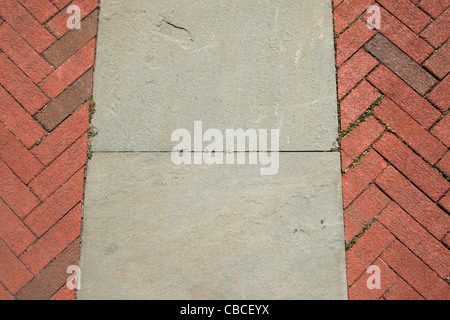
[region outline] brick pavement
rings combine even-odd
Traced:
[[[92,93],[93,72],[98,16],[98,0],[1,0],[0,5],[0,233],[0,299],[75,299],[74,291],[65,287],[68,265],[78,265],[80,243],[81,217],[89,122],[90,100]],[[82,13],[81,29],[68,30],[66,23],[68,18],[67,7],[73,4],[78,5]]]
[[[334,10],[336,41],[336,59],[340,108],[343,197],[344,201],[347,251],[349,299],[450,299],[450,250],[449,184],[450,170],[449,98],[450,42],[450,0],[334,0]],[[372,265],[378,266],[381,271],[381,289],[368,290],[367,281],[371,275],[365,271]],[[372,4],[379,7],[381,16],[379,29],[369,29],[367,22],[372,22],[375,11],[366,11]]]

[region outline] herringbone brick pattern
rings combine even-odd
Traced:
[[[342,170],[345,228],[346,232],[349,299],[450,299],[449,277],[450,273],[450,215],[450,152],[449,77],[450,65],[450,0],[334,0],[334,7],[338,77],[338,97],[340,106]],[[381,289],[368,289],[367,280],[372,275],[365,271],[372,265],[378,266],[381,271]],[[376,5],[381,9],[380,29],[370,29],[367,23],[374,13],[365,11],[372,5]]]
[[[88,101],[92,94],[93,69],[97,28],[98,0],[1,0],[0,5],[0,219],[0,299],[74,299],[74,292],[65,286],[68,277],[67,268],[71,265],[78,265],[80,241],[81,215],[84,183],[84,175],[87,156],[87,140],[90,106]],[[67,13],[67,7],[74,4],[80,8],[82,15],[81,29],[70,30],[66,23],[71,13]]]

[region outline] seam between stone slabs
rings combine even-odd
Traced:
[[[126,153],[134,154],[137,153],[171,153],[174,151],[94,151],[91,153],[96,154],[96,153],[103,154],[107,154]],[[266,152],[290,153],[340,153],[340,151],[323,150],[301,151],[273,151],[269,150]],[[217,153],[254,153],[265,152],[267,151],[240,151],[226,152],[222,151]],[[185,152],[194,153],[206,153],[206,151],[187,151]]]

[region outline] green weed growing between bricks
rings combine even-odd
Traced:
[[[88,99],[89,103],[89,123],[90,125],[88,131],[88,138],[87,155],[87,159],[91,159],[93,154],[92,151],[92,140],[98,133],[95,128],[95,127],[91,125],[93,117],[95,113],[95,108],[96,106],[92,96]]]
[[[346,243],[346,251],[347,251],[353,247],[356,243],[371,226],[377,221],[377,217],[375,217],[367,223],[361,231],[348,243]]]
[[[348,128],[345,130],[340,132],[339,136],[338,137],[339,144],[341,143],[342,139],[346,136],[356,127],[361,123],[365,121],[366,119],[372,115],[373,115],[373,111],[372,113],[373,108],[382,103],[384,96],[385,95],[383,95],[373,102],[373,103],[357,120],[350,124]]]

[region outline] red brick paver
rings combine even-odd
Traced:
[[[344,213],[347,247],[347,259],[349,298],[354,300],[369,299],[397,300],[450,299],[450,253],[449,248],[450,210],[450,152],[449,80],[450,62],[450,2],[446,0],[379,0],[375,1],[337,0],[334,5],[338,77],[338,97],[340,102]],[[369,276],[367,269],[373,265],[379,266],[381,273],[381,289],[368,289],[367,282]],[[370,29],[366,23],[373,14],[365,11],[371,5],[379,6],[381,14],[381,29]]]
[[[75,292],[65,285],[68,278],[67,267],[78,264],[80,243],[81,218],[85,168],[87,155],[90,103],[97,28],[98,0],[1,0],[0,5],[0,230],[0,299],[38,299],[71,300],[75,299]],[[81,29],[70,30],[65,24],[71,13],[67,13],[67,7],[73,4],[78,5],[82,13]]]

